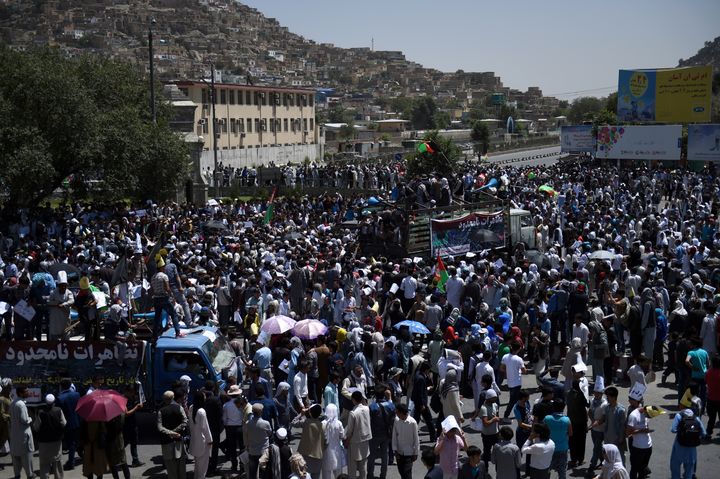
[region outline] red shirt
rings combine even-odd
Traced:
[[[707,399],[713,401],[720,401],[720,369],[710,368],[705,375],[705,379],[707,386]]]

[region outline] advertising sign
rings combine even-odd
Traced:
[[[720,162],[720,124],[698,124],[698,125],[688,125],[688,150],[687,157],[689,161],[709,161]]]
[[[493,214],[471,213],[462,217],[448,220],[431,220],[431,250],[433,258],[438,255],[443,256],[464,254],[470,252],[476,252],[505,246],[505,228],[504,217],[501,211]]]
[[[677,122],[688,123],[709,121],[711,113],[712,77],[712,66],[669,69],[647,70],[619,70],[617,117],[619,122]]]
[[[82,392],[90,383],[93,375],[100,374],[104,375],[106,387],[122,390],[125,385],[134,383],[143,360],[144,342],[137,342],[123,349],[112,343],[99,341],[90,342],[72,341],[48,341],[40,344],[32,341],[15,341],[13,342],[0,342],[0,376],[12,378],[13,384],[42,388],[44,394],[51,392],[57,393],[61,379],[68,376]]]
[[[492,97],[492,104],[495,106],[500,106],[505,104],[505,95],[502,93],[493,93],[491,99]]]
[[[591,153],[595,151],[595,137],[592,132],[592,125],[579,125],[575,126],[561,126],[561,152],[566,153],[581,153],[586,152]]]
[[[648,125],[646,126],[603,126],[598,129],[596,158],[613,159],[656,160],[680,160],[681,148],[682,125]]]

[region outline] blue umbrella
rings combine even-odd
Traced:
[[[426,326],[419,322],[410,320],[406,320],[396,324],[393,328],[399,329],[405,326],[409,327],[410,332],[414,334],[420,334],[425,335],[430,333],[429,329]]]

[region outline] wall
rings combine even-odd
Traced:
[[[265,165],[274,162],[275,164],[298,163],[302,163],[307,156],[312,162],[318,158],[322,158],[322,150],[321,145],[291,145],[289,146],[238,149],[234,150],[218,150],[218,162],[225,166],[229,166],[237,168]],[[201,171],[205,171],[209,166],[212,171],[214,164],[213,150],[208,151],[203,151],[200,159]]]

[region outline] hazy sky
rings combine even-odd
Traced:
[[[601,1],[569,0],[361,0],[242,0],[296,33],[319,42],[329,42],[341,47],[369,47],[374,37],[376,50],[402,50],[408,59],[445,71],[494,71],[506,86],[526,90],[528,86],[540,86],[544,93],[567,99],[582,95],[603,96],[616,88],[618,68],[676,67],[678,59],[692,56],[705,42],[720,35],[720,0],[605,0]]]

